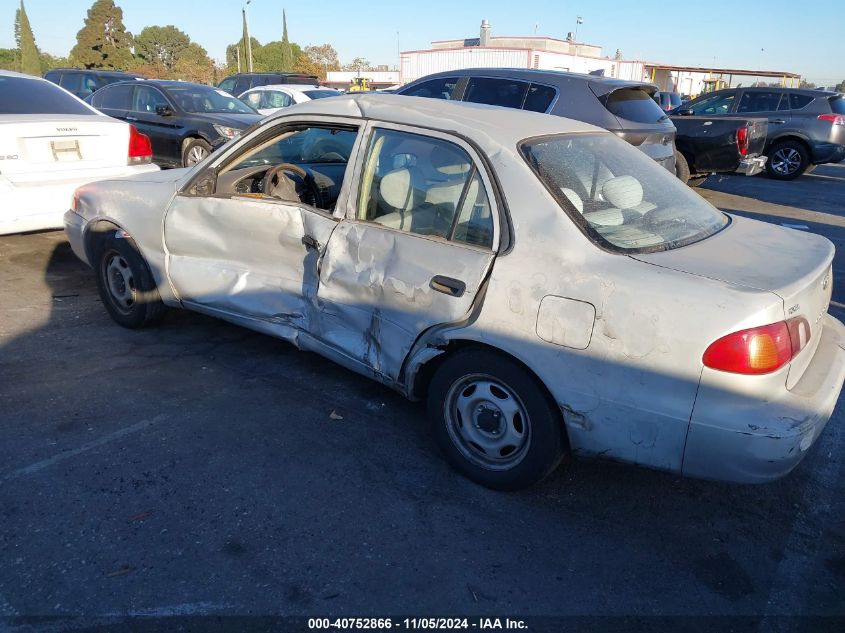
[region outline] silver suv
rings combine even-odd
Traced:
[[[840,162],[845,158],[845,95],[829,91],[781,88],[749,88],[724,89],[701,96],[677,109],[676,115],[730,116],[738,115],[768,118],[768,136],[764,153],[768,158],[766,169],[770,177],[783,180],[791,180],[810,170],[817,164]]]

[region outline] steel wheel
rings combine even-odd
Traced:
[[[199,145],[195,145],[190,148],[186,155],[186,166],[192,166],[202,161],[209,155],[209,152],[203,147]]]
[[[510,470],[523,459],[530,445],[531,435],[530,420],[525,406],[512,389],[500,380],[486,374],[474,374],[455,382],[450,389],[444,403],[444,416],[450,438],[456,447],[466,459],[484,468],[492,470]]]
[[[793,147],[785,146],[776,150],[771,157],[771,165],[774,172],[782,176],[789,176],[795,173],[800,169],[803,159],[800,153]]]
[[[137,294],[134,277],[131,269],[125,258],[117,252],[110,252],[103,260],[103,274],[106,281],[110,301],[117,310],[124,314],[129,314],[136,304]]]

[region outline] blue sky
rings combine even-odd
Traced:
[[[585,20],[579,28],[579,40],[603,46],[605,55],[613,55],[618,47],[626,59],[636,58],[685,65],[713,65],[742,68],[796,71],[822,86],[845,80],[845,54],[842,47],[845,23],[841,0],[807,0],[797,3],[786,0],[710,0],[705,3],[680,0],[651,1],[471,0],[383,0],[286,2],[282,0],[252,0],[248,8],[252,34],[263,42],[281,38],[281,9],[286,8],[290,38],[303,45],[332,42],[344,63],[359,55],[376,64],[397,64],[397,41],[402,50],[427,48],[431,40],[476,36],[482,17],[491,21],[494,35],[520,35],[537,33],[561,38],[574,29],[577,14]],[[136,32],[149,25],[174,24],[207,49],[213,58],[223,58],[226,45],[240,38],[242,0],[211,2],[180,0],[117,0],[129,31]],[[25,0],[38,45],[51,54],[67,54],[93,0]],[[14,46],[13,23],[17,0],[0,0],[0,47]]]

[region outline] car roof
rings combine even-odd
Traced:
[[[570,81],[575,80],[580,81],[604,88],[599,94],[605,94],[619,88],[638,86],[648,86],[656,89],[656,85],[649,82],[627,80],[601,76],[570,72],[551,70],[516,68],[466,68],[452,71],[444,71],[418,78],[414,83],[425,80],[442,77],[470,77],[475,76],[502,77],[532,81],[543,81],[547,83],[554,83],[558,81]]]
[[[45,72],[81,73],[90,73],[104,75],[116,75],[135,76],[134,74],[128,71],[109,69],[111,70],[96,69],[66,68],[51,68]]]
[[[593,133],[610,134],[606,130],[586,123],[566,118],[501,107],[445,100],[380,93],[347,94],[327,99],[312,100],[286,108],[266,119],[270,121],[295,114],[349,117],[361,120],[371,119],[446,132],[470,138],[491,155],[504,146],[515,150],[518,143],[527,138],[569,133]]]
[[[303,77],[311,77],[315,76],[305,73],[278,71],[266,71],[264,72],[253,72],[235,73],[227,76],[225,79],[236,77],[271,76],[280,76]]]
[[[0,69],[0,76],[16,77],[17,78],[29,79],[45,81],[42,77],[35,76],[17,72],[13,71]]]

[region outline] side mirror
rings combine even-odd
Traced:
[[[165,117],[172,116],[174,113],[172,109],[169,105],[157,105],[156,108],[156,114]]]
[[[678,116],[690,116],[694,115],[694,110],[682,106],[674,110],[672,114]]]

